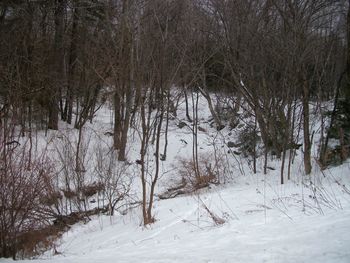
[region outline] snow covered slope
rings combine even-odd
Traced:
[[[215,187],[200,195],[186,196],[157,202],[155,206],[157,222],[146,229],[140,225],[142,216],[136,210],[124,216],[104,216],[96,217],[87,224],[76,225],[64,236],[56,250],[62,254],[54,256],[49,252],[40,259],[31,262],[73,262],[325,262],[350,263],[350,195],[343,192],[337,184],[329,184],[325,188],[330,196],[329,203],[323,202],[319,196],[315,197],[312,190],[292,183],[274,188],[269,186],[270,180],[265,183],[253,176],[247,176],[244,184],[239,183],[225,187]],[[226,222],[221,225],[216,225],[211,216],[205,209],[204,205]],[[344,172],[349,169],[347,164],[332,171],[344,177]],[[315,198],[320,198],[318,205]],[[328,192],[332,188],[334,192]]]
[[[262,173],[262,160],[258,160],[258,174],[252,174],[246,159],[239,157],[229,157],[231,164],[227,169],[231,175],[227,182],[219,185],[211,185],[209,189],[203,189],[192,194],[179,196],[168,200],[157,200],[154,205],[156,222],[148,227],[142,226],[141,208],[137,206],[124,215],[118,214],[112,217],[104,215],[93,217],[89,223],[76,225],[59,240],[56,247],[57,255],[53,255],[53,251],[49,251],[39,258],[27,262],[47,262],[58,263],[75,262],[79,263],[100,262],[248,262],[267,262],[350,263],[350,163],[323,171],[318,170],[315,163],[313,174],[309,177],[302,175],[302,152],[296,157],[292,170],[292,178],[284,185],[279,184],[279,174],[280,161],[273,160],[268,164],[275,170],[269,170],[267,176]],[[169,133],[169,152],[167,161],[162,163],[162,176],[157,191],[158,195],[168,187],[169,183],[177,180],[177,159],[191,156],[191,132],[187,129],[176,129],[176,122],[184,119],[184,113],[180,111],[178,118],[171,122]],[[201,101],[201,125],[205,130],[199,136],[200,153],[207,154],[214,150],[212,141],[220,136],[223,146],[218,148],[227,153],[224,142],[230,132],[226,128],[219,134],[211,130],[207,120],[211,117],[206,108],[205,101]],[[104,108],[100,113],[97,123],[89,127],[101,137],[110,127],[108,123],[110,119],[108,110]],[[133,163],[138,157],[138,144],[130,144],[128,159]],[[135,174],[135,191],[137,192],[138,178]],[[4,263],[12,260],[0,259]],[[136,165],[132,170],[138,171]]]

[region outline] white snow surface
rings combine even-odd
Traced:
[[[168,200],[156,200],[154,205],[155,223],[146,227],[142,225],[141,207],[130,209],[126,215],[118,214],[112,217],[105,215],[95,216],[86,224],[82,223],[75,225],[57,241],[57,256],[50,250],[38,258],[22,262],[47,262],[51,263],[75,262],[79,263],[106,262],[235,262],[267,262],[350,263],[350,162],[322,171],[314,163],[312,176],[303,176],[302,153],[299,152],[292,167],[291,179],[283,185],[279,184],[281,162],[277,160],[270,160],[268,165],[276,170],[268,170],[267,176],[262,173],[263,160],[258,159],[258,173],[253,174],[245,158],[228,156],[230,163],[228,170],[230,175],[225,182],[219,185],[211,185],[209,189],[203,189],[190,195],[184,195]],[[192,133],[188,128],[178,129],[175,124],[184,119],[184,105],[180,105],[180,110],[177,118],[171,122],[169,129],[169,148],[168,157],[161,167],[162,175],[158,184],[157,193],[164,191],[177,177],[178,158],[190,158],[192,148]],[[224,145],[228,140],[230,131],[226,128],[218,134],[210,128],[207,121],[210,117],[205,101],[201,99],[201,125],[206,131],[199,134],[200,153],[206,154],[213,158],[213,148],[212,141],[221,138],[217,144],[223,154],[230,150]],[[101,136],[110,129],[110,111],[106,107],[101,109],[95,123],[87,125],[87,130],[94,130],[93,134]],[[133,163],[138,157],[138,142],[129,145],[128,159]],[[135,193],[139,196],[139,179],[137,175],[137,164],[132,168],[135,178]],[[222,224],[216,224],[213,218],[220,219]],[[8,259],[0,259],[0,262],[13,262]],[[53,133],[48,135],[48,141],[52,139]],[[112,139],[106,137],[105,141],[110,143]],[[136,140],[135,135],[129,135]]]

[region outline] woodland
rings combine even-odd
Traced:
[[[241,157],[248,166],[241,169],[260,178],[271,172],[276,172],[276,186],[288,184],[294,177],[311,178],[317,172],[349,163],[350,150],[350,1],[342,0],[1,0],[0,5],[0,258],[29,258],[55,247],[55,241],[74,224],[88,221],[97,215],[127,214],[129,208],[140,211],[141,225],[147,228],[157,223],[156,202],[194,194],[232,181],[228,167],[241,167],[233,160]],[[174,134],[185,130],[189,136],[175,143],[186,145],[189,158],[178,160],[180,180],[163,192],[159,190],[160,179],[167,182],[164,164],[174,165]],[[220,144],[213,138],[209,157],[205,158],[199,153],[205,141],[199,134],[220,134]],[[226,220],[202,205],[215,225],[224,224]],[[294,159],[301,157],[298,175],[293,172]],[[208,114],[208,126],[203,128],[203,117]],[[99,122],[104,113],[107,126]],[[271,163],[278,162],[277,171]],[[219,155],[220,150],[230,157]],[[342,190],[350,192],[344,185]]]

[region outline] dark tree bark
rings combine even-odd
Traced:
[[[55,0],[55,30],[54,53],[55,64],[54,71],[54,78],[53,85],[51,89],[49,101],[49,112],[48,129],[58,130],[59,101],[59,95],[62,91],[64,80],[64,50],[63,46],[64,28],[64,17],[66,8],[66,4],[65,0]]]
[[[129,15],[130,7],[130,2],[123,0],[122,5],[122,13],[120,29],[120,41],[118,46],[116,49],[118,62],[117,62],[118,66],[114,73],[115,90],[114,91],[114,112],[115,116],[114,125],[114,148],[118,150],[118,161],[126,161],[126,154],[127,138],[130,124],[133,114],[131,113],[132,107],[133,95],[134,93],[131,84],[131,77],[133,73],[132,58],[133,60],[132,33],[130,29]]]
[[[305,174],[310,174],[312,169],[311,162],[311,143],[310,139],[309,108],[309,89],[308,82],[305,78],[303,81],[303,94],[302,98],[303,108],[303,130],[304,136],[303,134],[304,142],[304,166]]]
[[[66,93],[66,98],[64,110],[62,114],[62,119],[66,121],[70,124],[72,123],[73,103],[74,98],[74,94],[76,87],[75,83],[76,65],[78,54],[77,55],[78,49],[77,51],[78,45],[78,35],[79,13],[79,8],[77,4],[76,0],[74,0],[73,3],[74,4],[73,9],[73,18],[71,36],[71,40],[69,53],[68,76],[68,83]]]
[[[347,109],[350,116],[350,0],[348,0],[348,4],[347,23],[347,52],[347,64],[346,69],[347,79],[347,83],[345,93],[345,101],[346,101],[348,106]]]

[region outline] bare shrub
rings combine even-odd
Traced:
[[[212,154],[200,155],[198,158],[198,167],[193,160],[194,159],[179,158],[176,164],[175,168],[178,172],[182,181],[173,183],[166,191],[157,196],[161,199],[166,199],[173,198],[179,195],[190,194],[202,188],[208,187],[211,184],[219,184],[226,181],[229,176],[230,171],[227,165],[227,161],[224,154],[220,152],[214,146],[214,153]]]
[[[90,194],[94,191],[102,194],[102,198],[107,201],[108,211],[110,215],[113,215],[118,205],[128,197],[131,189],[132,178],[128,173],[128,169],[130,164],[124,162],[118,161],[115,150],[111,149],[103,149],[100,145],[96,151],[96,160],[97,164],[95,170],[98,176],[98,182],[90,187]]]
[[[72,139],[74,138],[73,134],[62,134],[61,141],[55,144],[56,152],[58,157],[57,161],[58,165],[57,166],[60,172],[60,177],[62,178],[62,182],[61,190],[64,196],[64,209],[63,214],[69,214],[76,211],[82,211],[87,209],[87,203],[86,201],[88,197],[92,196],[92,194],[87,192],[92,190],[90,185],[87,183],[88,161],[90,145],[90,138],[84,138],[82,127],[79,131],[78,138]]]
[[[48,198],[46,188],[47,182],[51,181],[53,174],[52,165],[44,153],[37,157],[31,156],[29,159],[29,153],[27,143],[15,149],[8,148],[6,142],[8,138],[6,132],[1,138],[0,149],[0,161],[1,165],[0,174],[0,247],[0,257],[11,257],[15,259],[18,252],[21,248],[20,241],[20,237],[34,230],[49,224],[50,214],[47,213],[47,202],[53,203],[59,196]],[[30,160],[30,165],[28,165],[28,160]]]
[[[195,170],[196,170],[196,166],[192,159],[185,159],[183,158],[179,159],[177,167],[179,167],[179,173],[181,177],[191,189],[192,191],[209,186],[211,183],[215,184],[219,183],[219,174],[220,170],[218,166],[219,164],[218,160],[211,160],[210,156],[201,155],[199,158],[199,173],[197,176]]]
[[[18,251],[17,256],[21,258],[26,258],[40,255],[44,252],[53,247],[56,253],[58,253],[55,247],[55,241],[60,238],[62,234],[64,229],[60,227],[50,225],[40,229],[31,230],[22,234],[18,238]]]
[[[105,189],[105,185],[101,182],[97,182],[99,183],[94,182],[94,183],[84,186],[82,190],[82,194],[87,198],[91,197],[95,195],[104,191]]]
[[[60,202],[62,199],[62,194],[58,191],[54,191],[50,193],[48,193],[50,194],[45,196],[41,199],[41,203],[47,206],[58,206]]]
[[[77,197],[77,195],[76,191],[70,190],[62,189],[62,191],[66,199],[72,199]]]

